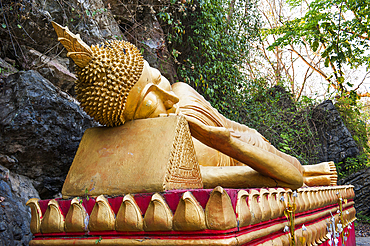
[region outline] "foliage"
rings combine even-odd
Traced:
[[[335,105],[340,114],[342,119],[347,127],[350,131],[354,139],[357,143],[360,148],[364,148],[364,152],[370,153],[370,148],[368,145],[368,137],[370,133],[370,129],[367,127],[366,122],[367,118],[363,114],[361,111],[362,105],[358,102],[354,103],[350,98],[342,97],[343,98],[338,98]]]
[[[356,214],[356,215],[358,222],[370,224],[370,217],[366,215],[363,214],[363,211],[360,212]]]
[[[240,110],[241,122],[257,130],[278,149],[299,159],[302,164],[311,164],[318,163],[317,155],[317,151],[319,147],[319,143],[315,133],[310,129],[310,122],[312,118],[311,114],[311,110],[316,103],[314,100],[307,99],[299,103],[294,101],[291,94],[285,91],[286,89],[279,86],[271,88],[263,88],[264,81],[256,81],[257,84],[249,84],[250,91],[255,90],[244,102],[243,106]]]
[[[369,147],[368,142],[369,130],[366,125],[367,119],[363,117],[363,113],[359,101],[361,94],[356,91],[359,87],[354,88],[353,82],[346,77],[346,70],[351,69],[355,69],[361,66],[366,66],[368,71],[370,67],[370,57],[367,51],[370,43],[369,35],[370,21],[368,17],[370,13],[369,1],[341,0],[316,0],[308,2],[293,0],[288,1],[294,11],[299,9],[304,11],[303,15],[290,20],[279,19],[280,25],[262,31],[266,37],[273,35],[278,38],[269,46],[269,50],[273,50],[277,48],[287,48],[304,62],[314,71],[323,76],[328,83],[328,93],[330,88],[334,88],[334,93],[336,100],[336,106],[345,124],[351,133],[359,148],[362,154],[355,158],[347,158],[343,163],[337,163],[340,177],[344,177],[367,166],[369,162]],[[300,53],[300,47],[309,52],[305,56]]]
[[[356,142],[360,150],[361,154],[355,158],[348,158],[343,162],[337,164],[340,178],[346,177],[350,174],[360,170],[370,165],[369,155],[370,153],[370,148],[368,144],[368,137],[370,134],[370,130],[366,123],[368,119],[361,111],[362,105],[358,102],[354,103],[352,99],[344,97],[338,99],[335,105],[344,123],[350,132],[353,138]]]
[[[341,179],[347,177],[347,176],[360,170],[370,166],[369,158],[367,154],[365,153],[361,153],[361,154],[354,158],[350,157],[351,158],[347,158],[342,162],[340,162],[336,164],[338,174],[338,178]]]
[[[303,17],[299,17],[289,21],[283,21],[281,26],[266,31],[266,34],[273,34],[281,36],[270,46],[270,50],[276,47],[283,47],[296,45],[300,45],[308,48],[317,55],[324,61],[324,65],[331,71],[328,75],[321,69],[315,68],[317,72],[321,74],[337,92],[340,96],[347,95],[354,100],[356,100],[353,85],[350,81],[345,81],[344,66],[352,68],[356,68],[361,65],[366,65],[368,69],[370,65],[370,58],[366,50],[369,46],[369,37],[370,20],[368,17],[370,13],[369,1],[365,0],[317,0],[310,2],[306,7],[305,3],[297,0],[290,0],[289,2],[293,8],[298,7],[308,9]]]
[[[180,80],[187,82],[207,99],[214,107],[231,119],[238,120],[238,109],[242,100],[242,90],[247,80],[243,75],[240,68],[247,58],[250,51],[249,43],[256,36],[259,24],[255,9],[256,1],[220,0],[198,0],[176,8],[180,14],[173,14],[171,15],[167,12],[175,13],[169,9],[175,6],[175,1],[171,1],[172,5],[164,7],[158,14],[162,21],[170,25],[167,30],[164,31],[168,33],[168,42],[172,50],[172,54],[176,59]]]

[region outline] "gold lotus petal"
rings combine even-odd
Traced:
[[[251,221],[251,213],[246,200],[248,198],[249,194],[248,192],[244,190],[240,190],[238,193],[236,208],[236,212],[238,217],[239,225],[239,227],[243,227],[249,225]]]
[[[251,220],[250,224],[252,225],[261,222],[262,216],[262,212],[260,206],[259,202],[258,204],[258,199],[260,195],[260,193],[256,190],[250,190],[249,194],[249,198],[248,201],[251,214]]]
[[[53,199],[48,202],[48,207],[42,219],[41,224],[41,232],[44,233],[53,233],[64,232],[64,218],[61,212],[58,202],[54,199]]]
[[[173,218],[173,222],[174,230],[183,231],[191,231],[202,230],[206,229],[205,215],[202,207],[194,197],[191,192],[187,191],[182,196],[180,200],[176,210]]]
[[[270,219],[271,217],[271,210],[270,205],[268,200],[269,198],[269,191],[266,189],[261,189],[260,192],[260,196],[259,203],[261,208],[262,216],[261,221],[266,221]]]
[[[133,197],[129,194],[128,194],[126,195],[125,195],[119,210],[117,214],[115,225],[116,225],[116,230],[119,231],[143,231],[143,219],[141,211]]]
[[[87,231],[88,222],[87,221],[88,215],[85,209],[82,205],[80,199],[76,197],[72,199],[70,208],[69,209],[65,219],[65,231],[68,232],[82,232]]]
[[[278,193],[277,189],[271,188],[269,190],[270,193],[269,198],[268,200],[271,211],[271,219],[274,219],[279,217],[283,214],[280,214],[280,211],[278,203]]]
[[[144,230],[147,231],[168,231],[172,230],[172,222],[173,216],[171,211],[162,196],[157,193],[155,193],[152,197],[144,217]]]
[[[92,211],[90,215],[89,223],[88,227],[90,231],[107,231],[114,230],[115,224],[115,216],[113,210],[112,210],[108,201],[103,195],[101,195],[96,198],[96,201]]]
[[[36,198],[32,198],[27,201],[26,205],[30,207],[31,209],[31,220],[30,227],[31,231],[33,234],[40,233],[41,221],[41,216],[42,214],[39,203],[38,201],[41,199]]]
[[[205,214],[206,212],[206,221],[208,229],[221,230],[225,230],[237,227],[237,223],[236,216],[233,209],[230,198],[226,191],[220,186],[217,186],[212,192],[208,201],[206,205]]]

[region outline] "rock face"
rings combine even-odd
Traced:
[[[369,194],[370,188],[370,167],[368,167],[350,175],[344,179],[341,180],[337,183],[341,185],[346,184],[350,184],[354,186],[355,196],[355,206],[357,214],[357,217],[359,214],[362,215],[370,216],[370,198]]]
[[[162,28],[156,16],[155,6],[161,5],[162,3],[151,0],[146,0],[138,2],[127,0],[124,1],[120,0],[107,0],[105,3],[106,7],[109,8],[113,15],[124,31],[124,35],[128,41],[136,45],[141,50],[144,57],[152,67],[156,68],[172,83],[176,82],[177,78],[177,75],[174,63],[172,57],[167,48],[166,43],[166,37]]]
[[[31,180],[23,176],[14,174],[4,167],[0,165],[0,245],[27,245],[32,238],[32,236],[29,225],[31,220],[30,209],[25,205],[28,199],[35,197],[39,198],[38,194],[32,184]],[[0,155],[0,161],[3,162],[7,159],[11,159],[8,156]]]
[[[319,152],[319,157],[320,161],[324,162],[329,161],[333,161],[336,163],[343,162],[346,158],[351,157],[356,157],[360,153],[356,143],[353,138],[349,131],[344,124],[341,118],[339,113],[334,106],[331,100],[326,100],[315,108],[312,112],[312,125],[311,125],[313,132],[317,132],[317,135],[322,146]]]
[[[84,41],[90,45],[109,39],[115,38],[117,36],[123,36],[115,20],[110,12],[105,8],[102,0],[75,0],[67,1],[39,0],[33,1],[19,1],[13,2],[9,1],[5,1],[2,7],[6,16],[9,21],[8,24],[17,41],[17,46],[10,42],[9,34],[5,29],[0,32],[0,42],[7,53],[20,59],[24,58],[22,53],[19,49],[19,45],[26,45],[42,53],[49,53],[47,52],[58,53],[55,48],[58,43],[56,35],[51,25],[51,21],[55,21],[64,26],[68,26],[73,31],[80,34],[84,37]],[[58,46],[62,49],[62,44]]]
[[[57,87],[71,95],[75,95],[74,90],[74,83],[77,78],[74,74],[69,71],[66,66],[61,63],[57,60],[43,54],[31,48],[25,50],[24,52],[31,61],[32,59],[31,66],[45,78],[51,82]]]
[[[96,125],[89,116],[81,110],[74,99],[57,88],[51,83],[35,71],[29,71],[16,73],[8,77],[0,90],[0,154],[8,156],[6,161],[1,164],[13,172],[27,176],[35,181],[35,186],[42,198],[49,198],[56,194],[60,191],[66,175],[72,162],[80,141],[85,129]]]

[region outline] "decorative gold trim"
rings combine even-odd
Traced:
[[[61,212],[58,202],[54,199],[53,199],[48,202],[48,207],[42,219],[41,224],[41,232],[44,233],[53,233],[64,232],[64,218]]]
[[[85,209],[82,205],[82,200],[76,197],[72,199],[70,208],[69,209],[65,219],[65,231],[68,232],[82,232],[87,231],[88,223],[87,218],[88,220],[88,215]]]
[[[92,60],[93,54],[91,48],[81,39],[79,34],[76,35],[71,32],[70,31],[67,26],[63,27],[56,23],[52,21],[52,24],[56,32],[58,37],[58,41],[62,43],[63,46],[67,49],[68,53],[67,52],[67,57],[71,57],[74,61],[79,67],[84,67]]]
[[[115,226],[116,230],[119,231],[143,231],[143,220],[142,213],[136,202],[133,197],[129,194],[128,194],[124,196],[124,197],[121,205],[116,217]]]
[[[181,231],[193,231],[202,230],[206,229],[205,215],[202,207],[194,197],[191,192],[187,191],[182,196],[180,200],[174,215],[173,220],[173,224],[174,230]]]
[[[227,193],[221,186],[217,186],[211,193],[205,209],[206,218],[206,222],[208,229],[219,230],[225,230],[237,227],[237,223],[236,216],[234,212],[230,197]]]
[[[144,217],[144,230],[147,231],[168,231],[172,230],[172,222],[173,216],[171,211],[162,196],[157,193],[155,193],[152,197]]]
[[[96,198],[96,201],[90,216],[88,227],[90,231],[110,231],[115,229],[115,216],[113,210],[112,210],[108,201],[104,196],[105,195],[101,195]]]
[[[176,245],[181,246],[205,246],[216,245],[225,246],[234,245],[238,245],[238,239],[234,237],[233,238],[219,239],[197,239],[191,240],[181,239],[167,240],[150,238],[146,239],[136,239],[114,238],[106,239],[104,238],[97,243],[97,239],[64,239],[42,240],[33,240],[30,242],[30,246],[63,246],[72,245],[70,246],[79,245],[89,245],[93,246],[97,245],[102,246],[109,246],[126,245],[124,246],[133,245],[151,245],[156,246],[160,245],[167,246],[172,246]]]
[[[187,120],[184,116],[177,116],[178,120],[175,131],[175,138],[172,145],[169,159],[167,165],[166,173],[164,179],[163,186],[163,190],[168,190],[184,188],[203,188],[203,185],[200,168],[197,160],[192,138]]]
[[[27,201],[26,205],[30,207],[31,211],[31,216],[30,229],[33,234],[40,233],[41,223],[41,216],[42,214],[39,203],[38,201],[41,199],[36,198],[32,198]]]

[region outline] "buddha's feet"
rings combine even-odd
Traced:
[[[303,166],[304,172],[303,170],[304,182],[307,186],[313,186],[328,185],[333,186],[337,185],[337,174],[336,167],[334,163],[335,162],[329,161],[331,162],[325,162],[313,165],[307,165]]]

